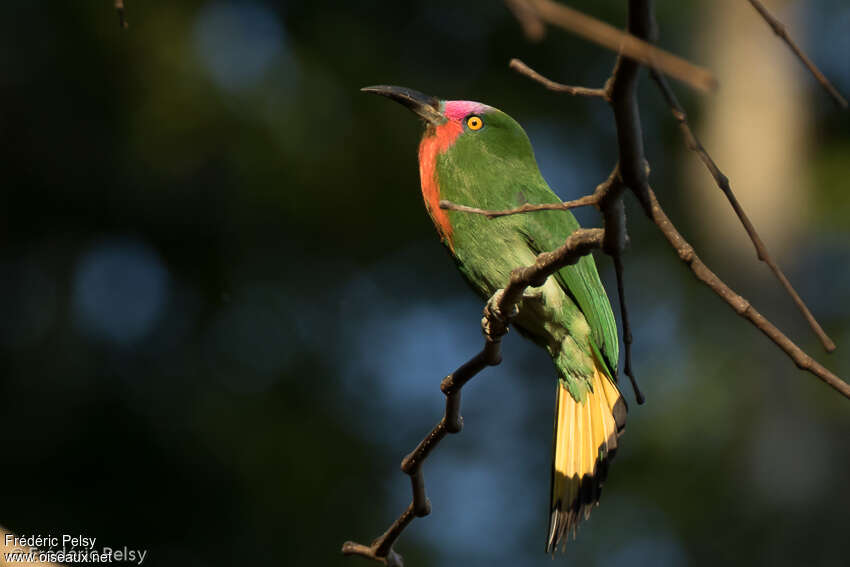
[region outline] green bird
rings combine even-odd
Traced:
[[[407,88],[381,85],[361,89],[396,100],[420,116],[427,123],[418,152],[422,194],[427,210],[444,245],[448,248],[463,276],[484,299],[507,285],[512,269],[532,264],[539,253],[559,248],[580,225],[569,211],[534,212],[489,219],[482,215],[440,209],[440,199],[489,210],[511,209],[527,203],[537,204],[562,202],[542,178],[527,134],[513,118],[494,108],[478,102],[441,100]],[[618,361],[618,334],[612,310],[592,257],[587,255],[574,265],[561,269],[541,286],[525,291],[515,325],[520,332],[548,351],[555,365],[557,376],[549,525],[546,549],[550,554],[567,540],[567,533],[575,536],[578,523],[588,518],[592,505],[598,505],[601,489],[625,425],[627,406],[616,384]]]

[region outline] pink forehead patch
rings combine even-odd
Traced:
[[[444,115],[451,120],[458,121],[471,114],[482,114],[491,109],[491,107],[475,101],[445,101]]]

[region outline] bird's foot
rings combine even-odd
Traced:
[[[519,312],[518,307],[514,305],[510,314],[506,315],[501,311],[499,306],[505,289],[498,289],[490,298],[487,302],[484,308],[482,322],[481,320],[482,329],[488,341],[497,342],[506,334],[512,321],[515,319]]]

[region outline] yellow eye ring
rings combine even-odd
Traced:
[[[470,130],[476,131],[481,129],[483,127],[483,123],[482,119],[478,116],[473,115],[468,118],[466,122],[467,126]]]

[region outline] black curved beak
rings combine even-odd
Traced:
[[[439,99],[405,87],[382,85],[363,87],[360,91],[375,94],[387,97],[402,104],[417,114],[430,124],[437,125],[446,122],[446,118],[441,114],[439,109],[440,105]]]

